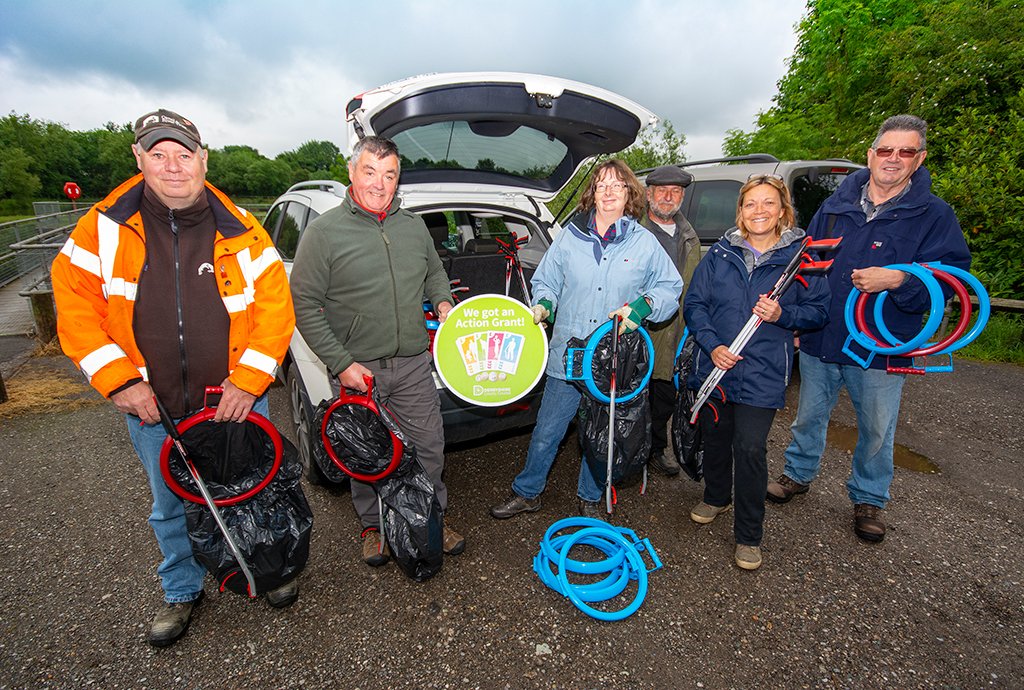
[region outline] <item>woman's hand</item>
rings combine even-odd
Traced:
[[[769,299],[764,295],[761,295],[758,301],[755,305],[752,311],[755,315],[759,317],[762,321],[771,323],[776,321],[780,318],[782,311],[781,307],[777,301]]]
[[[721,344],[711,352],[711,358],[714,365],[718,368],[724,370],[728,370],[734,367],[744,357],[736,355],[729,351],[727,346]]]

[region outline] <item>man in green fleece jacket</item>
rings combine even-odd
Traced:
[[[297,326],[305,341],[327,367],[336,393],[341,387],[366,392],[364,377],[373,377],[375,389],[416,448],[420,462],[433,483],[442,510],[447,510],[447,491],[442,479],[444,460],[444,436],[439,398],[433,381],[422,302],[425,295],[434,304],[439,320],[444,321],[452,305],[449,281],[424,222],[416,214],[402,209],[396,195],[401,165],[396,145],[386,138],[370,136],[357,143],[348,164],[351,184],[343,204],[314,220],[305,231],[294,260],[291,281]],[[362,524],[362,559],[371,566],[383,565],[389,558],[387,547],[380,539],[380,514],[373,486],[352,480],[352,501]],[[455,556],[464,550],[465,540],[446,525],[444,529],[444,553]]]

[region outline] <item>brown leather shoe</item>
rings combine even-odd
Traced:
[[[854,504],[854,531],[857,537],[865,541],[877,543],[884,539],[886,531],[886,525],[880,518],[882,509],[876,506],[868,504]]]
[[[363,530],[361,535],[362,541],[362,559],[366,564],[374,567],[378,567],[386,564],[390,556],[388,548],[386,543],[382,543],[379,530],[375,527],[370,527]]]
[[[766,499],[774,503],[781,504],[789,502],[796,495],[809,492],[809,485],[799,483],[785,475],[781,475],[778,479],[769,481],[767,488]]]
[[[445,524],[443,530],[443,553],[447,555],[456,556],[462,553],[465,549],[466,543],[464,538]]]
[[[194,610],[204,598],[201,591],[197,598],[189,602],[170,604],[166,604],[158,611],[151,624],[146,637],[149,644],[155,647],[166,647],[171,645],[183,636],[188,629]]]

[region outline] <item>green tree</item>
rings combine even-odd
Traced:
[[[1005,228],[1024,226],[1024,204],[1019,203],[1019,186],[1014,186],[1021,165],[1012,156],[999,158],[1011,144],[1020,147],[1016,126],[1020,111],[1019,95],[1024,86],[1024,13],[1016,0],[809,0],[808,13],[800,25],[798,44],[771,108],[758,115],[753,131],[730,130],[722,150],[730,156],[763,151],[785,159],[845,157],[862,162],[880,123],[891,114],[912,113],[927,119],[930,127],[928,165],[937,194],[948,195],[966,229],[978,271],[985,271],[990,291],[1024,297],[1024,287],[1011,265],[1021,265],[1021,253],[1009,244]]]
[[[686,139],[685,134],[677,132],[670,120],[664,120],[655,128],[642,131],[633,145],[614,156],[625,161],[633,171],[638,171],[669,164],[686,162],[684,150]],[[560,221],[571,212],[578,200],[580,191],[593,167],[589,164],[577,172],[571,180],[548,205],[549,210],[556,215],[561,211]],[[599,161],[608,158],[602,156]]]
[[[21,147],[0,148],[0,199],[10,199],[14,201],[14,205],[22,208],[29,207],[32,199],[39,191],[41,187],[39,177],[29,171],[32,164],[32,159]]]

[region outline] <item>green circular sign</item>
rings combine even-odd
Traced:
[[[461,302],[452,309],[436,332],[434,343],[434,363],[440,379],[453,394],[467,402],[486,407],[500,406],[519,399],[535,388],[547,365],[548,346],[543,327],[534,323],[531,310],[517,300],[501,295],[480,295]]]

